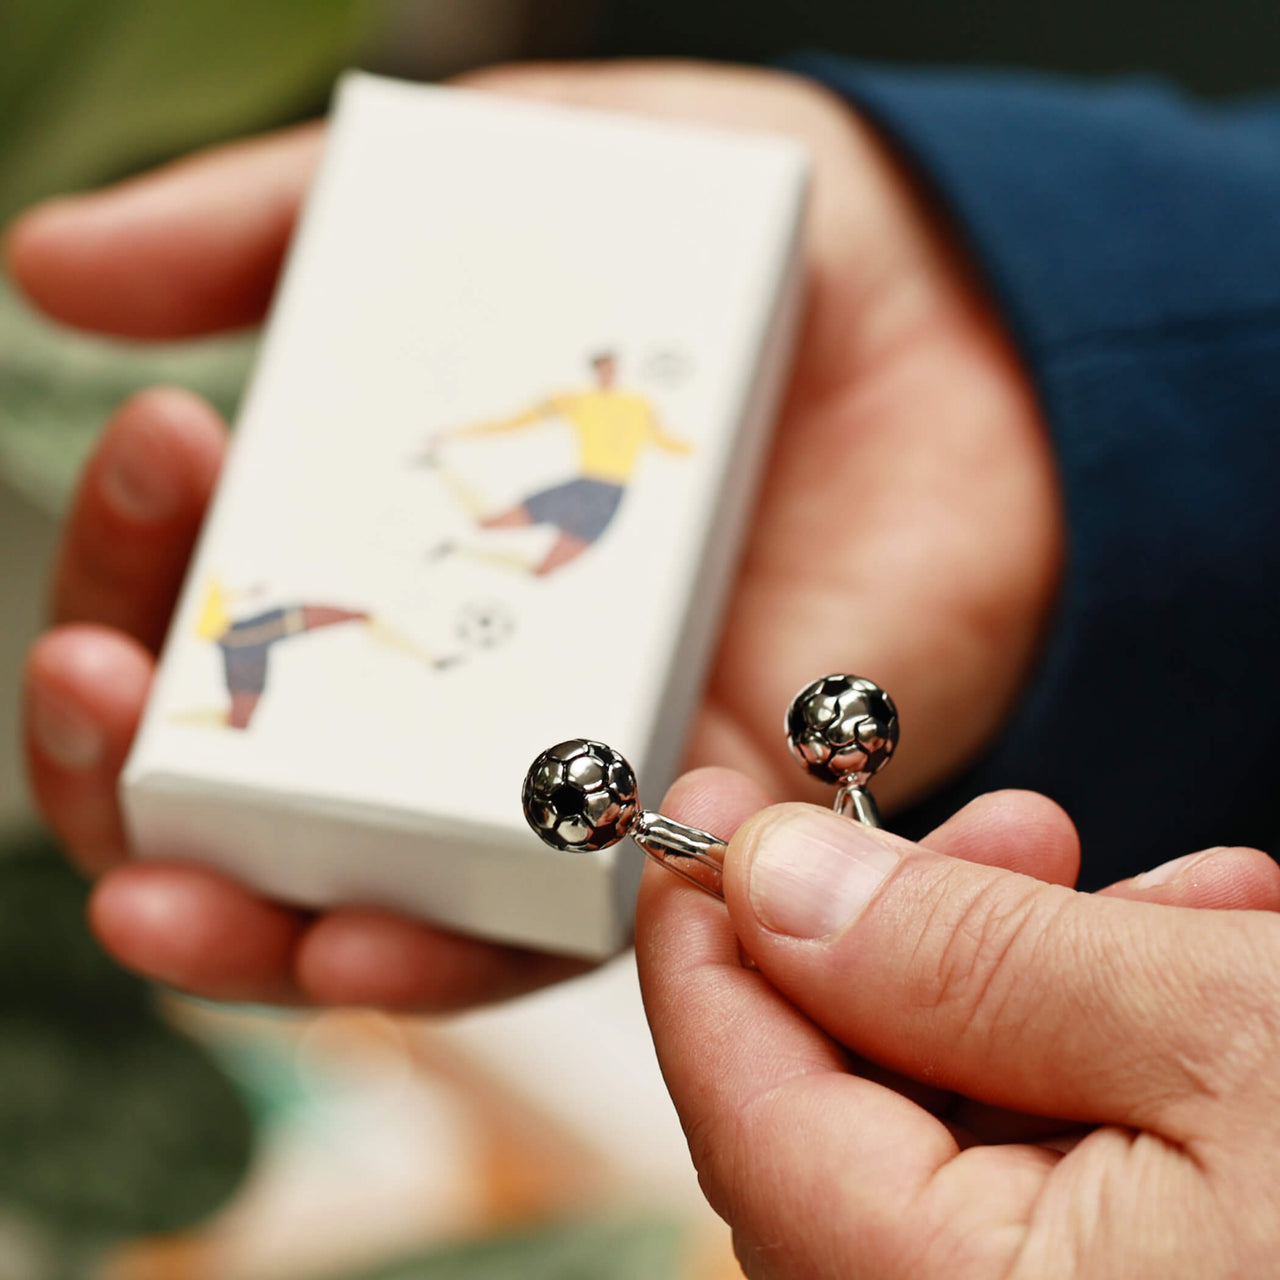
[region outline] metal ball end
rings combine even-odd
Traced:
[[[590,852],[614,846],[628,834],[639,812],[638,788],[635,774],[623,756],[608,745],[585,739],[572,739],[545,750],[535,759],[526,774],[522,792],[523,811],[527,822],[543,842],[560,851]]]
[[[847,674],[833,674],[811,682],[796,695],[787,711],[785,725],[788,744],[795,758],[811,775],[833,785],[862,787],[888,762],[897,746],[899,729],[897,712],[891,697],[871,680]]]

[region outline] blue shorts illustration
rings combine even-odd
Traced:
[[[581,477],[543,490],[529,497],[523,504],[533,523],[554,525],[564,533],[590,544],[602,535],[616,514],[624,492],[623,486],[587,477]]]
[[[263,694],[266,684],[269,650],[272,644],[304,629],[302,613],[298,608],[277,608],[234,623],[217,642],[223,653],[228,692],[232,694]]]
[[[230,694],[263,694],[266,685],[269,645],[263,644],[250,647],[235,648],[222,645],[227,689]]]

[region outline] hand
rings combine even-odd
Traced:
[[[472,78],[477,87],[572,103],[791,134],[810,146],[818,166],[807,242],[811,300],[790,392],[689,759],[741,767],[775,795],[812,795],[784,750],[777,720],[795,689],[825,670],[855,669],[891,689],[912,731],[880,795],[888,807],[923,793],[967,763],[995,733],[1020,689],[1056,592],[1062,539],[1057,479],[1032,392],[983,295],[942,228],[882,143],[844,104],[806,82],[777,73],[668,65],[507,69]],[[74,505],[55,586],[56,629],[37,644],[28,670],[28,748],[34,789],[45,814],[80,862],[103,877],[92,907],[97,932],[120,959],[144,972],[207,995],[373,1002],[436,1008],[518,990],[565,970],[561,963],[492,948],[370,913],[337,912],[309,921],[209,873],[151,865],[127,867],[114,784],[139,715],[178,581],[223,454],[223,428],[206,406],[173,391],[133,399],[110,425]],[[73,325],[136,337],[179,337],[247,324],[260,319],[320,147],[320,130],[305,128],[201,156],[98,195],[58,201],[27,216],[9,238],[12,274],[43,309]]]
[[[1060,811],[1040,797],[1011,792],[979,799],[918,846],[805,805],[758,810],[764,795],[745,777],[711,769],[677,783],[662,812],[720,833],[737,829],[724,864],[727,910],[654,868],[646,871],[636,935],[641,981],[660,1059],[708,1199],[730,1224],[746,1275],[769,1280],[864,1276],[884,1280],[1028,1280],[1112,1276],[1129,1280],[1273,1276],[1280,1247],[1274,1188],[1280,1175],[1280,916],[1280,880],[1280,868],[1257,850],[1212,850],[1091,897],[1002,868],[1025,868],[1059,883],[1074,878],[1074,834]],[[759,969],[742,967],[740,946]]]

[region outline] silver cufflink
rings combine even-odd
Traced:
[[[714,836],[640,807],[636,775],[624,757],[608,745],[586,739],[570,739],[541,753],[527,771],[522,792],[523,811],[532,830],[548,845],[561,851],[588,852],[610,847],[629,835],[654,860],[709,894],[722,899],[722,867],[726,843]],[[789,746],[797,761],[812,775],[837,787],[833,806],[837,812],[871,826],[880,826],[877,806],[866,785],[894,754],[898,740],[898,715],[891,697],[870,680],[838,673],[815,680],[797,694],[786,711],[785,730]]]

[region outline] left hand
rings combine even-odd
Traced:
[[[777,730],[778,715],[797,687],[825,670],[858,669],[890,689],[913,731],[879,797],[890,806],[921,795],[964,767],[1001,727],[1035,658],[1057,589],[1063,535],[1057,476],[1031,385],[954,236],[876,131],[842,100],[813,83],[778,72],[706,64],[614,64],[500,69],[469,78],[470,87],[562,103],[792,136],[812,151],[816,166],[807,239],[809,305],[790,390],[705,698],[694,723],[690,761],[740,766],[777,794],[807,794]],[[101,878],[92,903],[96,933],[124,964],[212,998],[372,1003],[439,1009],[512,994],[573,970],[564,960],[485,944],[384,914],[342,910],[307,916],[204,869],[127,862],[116,782],[153,673],[155,655],[224,450],[224,430],[211,409],[187,394],[157,391],[130,400],[110,424],[73,504],[54,593],[57,626],[38,643],[28,665],[27,755],[38,804],[74,857]],[[11,271],[39,307],[69,324],[133,337],[176,338],[249,324],[261,317],[321,146],[321,129],[308,127],[216,150],[100,193],[57,201],[26,216],[8,240]]]
[[[671,816],[723,834],[737,827],[725,864],[726,909],[654,867],[645,871],[636,944],[645,1001],[660,1059],[708,1199],[729,1223],[747,1276],[764,1280],[864,1277],[880,1280],[1050,1280],[1110,1276],[1147,1280],[1272,1277],[1280,1250],[1275,1191],[1280,1170],[1280,920],[1280,868],[1257,850],[1214,849],[1092,896],[1071,892],[1076,847],[1070,823],[1048,800],[1018,792],[980,798],[918,846],[805,805],[758,810],[767,797],[743,776],[710,769],[681,780],[661,808]],[[1049,884],[1016,873],[1035,869]]]

